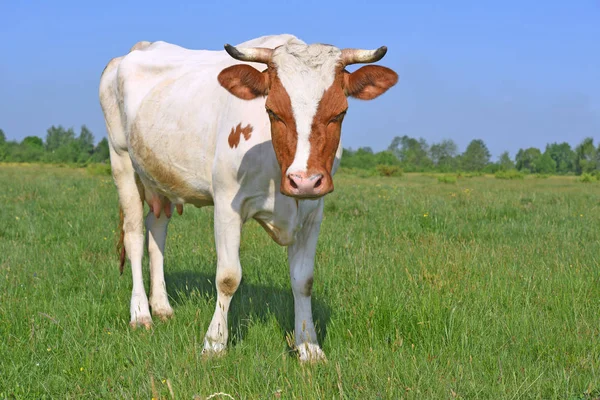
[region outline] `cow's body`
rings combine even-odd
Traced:
[[[215,205],[215,238],[218,259],[217,280],[218,297],[214,316],[205,338],[205,350],[218,352],[224,350],[227,340],[227,313],[231,298],[240,282],[239,243],[242,223],[254,217],[278,244],[288,246],[290,269],[296,316],[295,336],[302,360],[321,358],[323,354],[317,344],[310,303],[314,258],[323,209],[323,199],[294,198],[281,193],[282,172],[271,138],[271,121],[265,110],[265,97],[244,100],[232,95],[216,79],[225,68],[240,64],[224,51],[193,51],[163,42],[139,42],[127,56],[112,59],[101,78],[100,98],[108,129],[112,169],[124,217],[124,244],[132,264],[133,288],[131,303],[131,326],[151,324],[149,305],[154,315],[164,318],[172,316],[164,282],[163,257],[168,220],[175,205],[181,213],[181,205],[188,203],[198,206]],[[151,210],[146,217],[151,277],[151,296],[148,302],[142,279],[143,229],[143,200],[148,202]],[[290,42],[303,44],[290,34],[258,38],[239,45],[238,49],[258,47],[272,49]],[[338,142],[335,151],[335,160],[330,168],[332,176],[340,160],[342,145]],[[261,71],[264,67],[257,63],[245,63]],[[297,179],[302,186],[309,181]]]
[[[246,101],[231,95],[218,84],[217,76],[224,68],[239,63],[223,51],[188,50],[172,44],[156,42],[139,51],[135,51],[114,63],[104,75],[101,86],[102,103],[122,102],[122,109],[112,108],[126,117],[122,123],[123,129],[109,129],[111,146],[118,153],[128,152],[136,172],[140,177],[149,194],[158,193],[180,204],[189,203],[199,206],[215,204],[215,186],[220,197],[225,197],[244,220],[256,217],[277,242],[285,246],[293,242],[293,232],[299,225],[296,201],[280,193],[279,184],[281,173],[272,147],[269,120],[264,110],[265,98]],[[258,38],[242,44],[237,47],[275,47],[283,44],[294,36],[281,35]],[[303,208],[315,208],[319,202],[308,202]],[[238,132],[244,129],[251,131],[246,136]],[[259,68],[257,63],[247,63]],[[219,183],[213,186],[213,179]]]

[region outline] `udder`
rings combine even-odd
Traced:
[[[151,195],[146,197],[146,201],[148,204],[151,212],[153,212],[156,218],[159,218],[163,210],[167,218],[171,218],[172,214],[172,204],[170,200],[166,197],[162,195],[156,193],[152,193]],[[183,204],[178,203],[175,204],[178,214],[182,216],[183,210]]]

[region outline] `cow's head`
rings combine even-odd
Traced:
[[[332,46],[319,44],[309,45],[293,40],[275,49],[261,48],[238,48],[225,44],[225,51],[237,60],[267,64],[267,69],[261,72],[249,65],[245,64],[231,66],[221,71],[218,77],[220,84],[232,94],[242,99],[250,100],[260,96],[267,96],[265,107],[271,123],[272,143],[282,172],[281,193],[296,198],[318,198],[334,190],[331,174],[340,139],[342,122],[348,107],[347,96],[365,100],[374,99],[396,84],[398,77],[393,70],[380,66],[364,66],[352,73],[346,71],[345,66],[357,63],[371,63],[380,60],[387,52],[386,46],[376,50],[340,49]]]

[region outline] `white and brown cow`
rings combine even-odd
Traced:
[[[315,253],[323,211],[323,196],[333,190],[332,177],[339,163],[342,151],[340,140],[342,122],[348,107],[347,96],[368,100],[378,97],[397,82],[397,73],[382,66],[365,66],[349,74],[345,65],[376,62],[385,55],[386,47],[373,50],[340,49],[324,44],[308,45],[290,34],[257,38],[235,47],[226,44],[225,51],[190,50],[163,42],[140,42],[125,56],[113,59],[102,74],[99,93],[109,135],[111,165],[122,211],[123,264],[126,250],[132,269],[131,326],[152,324],[151,314],[164,319],[172,316],[164,279],[163,260],[168,221],[175,206],[180,214],[184,203],[199,206],[214,205],[214,227],[217,257],[216,286],[218,295],[214,314],[204,340],[204,352],[223,352],[228,338],[227,318],[230,302],[240,282],[242,273],[239,257],[241,225],[251,218],[257,220],[277,243],[287,247],[295,310],[295,341],[301,360],[313,360],[325,357],[318,344],[312,318],[311,297]],[[145,218],[150,262],[151,289],[148,301],[142,278],[142,258],[144,251],[144,200],[151,209]]]

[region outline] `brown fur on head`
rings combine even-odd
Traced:
[[[283,194],[298,198],[311,198],[323,196],[333,190],[332,171],[336,153],[339,147],[342,122],[348,106],[347,97],[370,100],[380,96],[397,83],[398,75],[390,68],[374,65],[364,66],[353,72],[348,72],[344,67],[349,64],[379,61],[388,49],[382,47],[375,51],[345,49],[341,51],[326,45],[307,45],[290,42],[273,50],[260,48],[240,49],[225,45],[226,50],[233,58],[243,61],[259,62],[267,65],[267,69],[262,71],[246,64],[233,65],[222,70],[218,76],[218,80],[222,87],[240,99],[249,100],[266,95],[265,107],[270,120],[272,144],[282,173],[280,189]],[[311,110],[314,103],[317,111],[312,117],[303,116],[302,111],[297,115],[298,110]],[[326,78],[324,87],[319,87],[324,74],[331,74],[331,84]],[[306,98],[301,95],[303,91],[313,97]],[[305,121],[310,118],[310,132]],[[308,116],[312,111],[305,112]],[[311,86],[314,81],[317,86]]]

